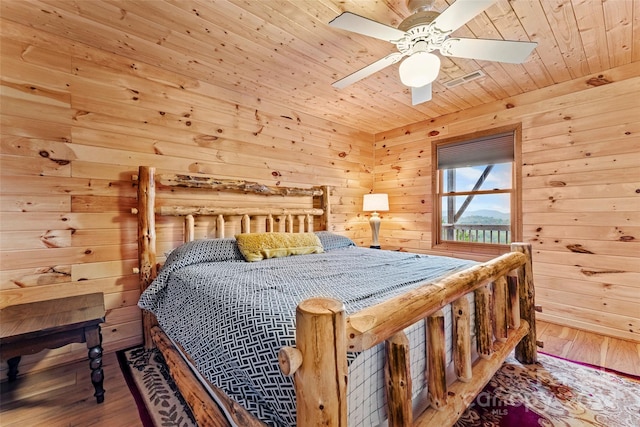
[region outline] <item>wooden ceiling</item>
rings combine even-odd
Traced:
[[[242,93],[247,106],[259,106],[266,101],[369,132],[375,133],[499,100],[584,76],[585,83],[597,73],[640,60],[640,0],[500,0],[452,34],[461,37],[533,41],[539,44],[525,63],[517,65],[443,57],[440,74],[433,86],[433,100],[413,107],[409,89],[400,83],[396,64],[342,90],[334,89],[331,83],[395,51],[393,44],[328,26],[328,22],[346,10],[395,27],[410,13],[403,0],[167,0],[132,1],[128,0],[88,1],[80,0],[7,1],[2,0],[2,17],[148,64],[229,90]],[[481,69],[486,76],[453,88],[447,88],[444,83]],[[434,10],[442,11],[454,0],[435,0]]]

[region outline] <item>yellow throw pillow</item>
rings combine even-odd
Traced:
[[[252,262],[270,258],[317,253],[321,253],[325,251],[320,240],[314,233],[289,233],[267,232],[265,233],[251,233],[239,234],[235,236],[237,241],[238,247],[246,260]]]

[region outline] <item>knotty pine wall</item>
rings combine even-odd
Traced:
[[[432,247],[431,143],[440,139],[516,123],[522,123],[523,238],[533,244],[536,297],[544,312],[538,316],[548,321],[640,342],[640,63],[634,63],[593,77],[591,85],[579,79],[496,103],[429,120],[376,135],[375,150],[375,192],[389,192],[390,211],[382,216],[380,240],[384,247],[483,259],[476,254],[442,253]]]
[[[2,67],[1,130],[0,306],[94,292],[104,292],[107,313],[102,330],[106,352],[142,343],[140,312],[136,305],[139,296],[138,277],[131,271],[137,264],[137,222],[129,210],[136,205],[136,189],[131,180],[139,165],[155,166],[159,172],[202,172],[228,178],[244,179],[270,185],[295,186],[332,185],[333,231],[354,235],[369,225],[359,216],[363,196],[372,186],[373,136],[257,99],[260,94],[243,94],[92,47],[2,19],[1,58]],[[81,343],[23,358],[20,373],[86,357],[86,347]],[[159,237],[160,247],[181,238],[181,225],[172,231],[164,231],[166,238]]]

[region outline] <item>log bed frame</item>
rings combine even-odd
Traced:
[[[385,375],[389,426],[452,426],[514,349],[516,358],[523,364],[535,363],[537,358],[535,324],[534,291],[530,244],[512,243],[510,252],[486,262],[426,284],[401,295],[347,316],[342,302],[325,298],[314,298],[301,302],[296,311],[296,345],[279,350],[278,359],[283,374],[294,376],[298,426],[347,427],[347,351],[363,351],[384,342],[386,350]],[[251,216],[265,217],[266,231],[312,232],[315,223],[325,230],[330,230],[329,187],[298,188],[268,187],[249,182],[218,179],[204,175],[155,175],[155,168],[140,166],[138,177],[138,208],[131,211],[138,216],[139,269],[141,290],[145,289],[157,275],[155,215],[185,216],[185,241],[194,240],[194,215],[216,216],[217,237],[223,237],[225,217],[240,215],[243,233],[250,232]],[[164,333],[151,313],[143,310],[144,346],[159,348],[180,391],[191,408],[199,426],[230,426],[228,415],[240,426],[265,426],[213,385],[207,384],[217,398],[217,403],[190,369],[185,356]],[[174,191],[179,187],[200,188],[215,192],[225,191],[283,197],[310,196],[319,201],[320,208],[299,209],[265,208],[155,207],[156,184]],[[415,409],[411,399],[411,382],[408,339],[402,330],[421,320],[426,320],[428,381],[424,393]],[[452,303],[455,382],[447,386],[445,374],[445,336],[443,307]],[[478,360],[472,365],[470,312],[466,294],[474,293]],[[274,217],[278,218],[279,230],[274,229]]]

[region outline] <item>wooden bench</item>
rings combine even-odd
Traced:
[[[102,403],[104,399],[102,360],[102,339],[100,325],[104,321],[105,311],[103,293],[89,294],[9,306],[0,310],[0,354],[3,360],[7,360],[9,367],[8,375],[9,381],[14,381],[18,373],[18,365],[22,355],[34,354],[46,349],[51,349],[74,343],[86,342],[91,372],[91,380],[95,389],[94,395],[98,403]]]

